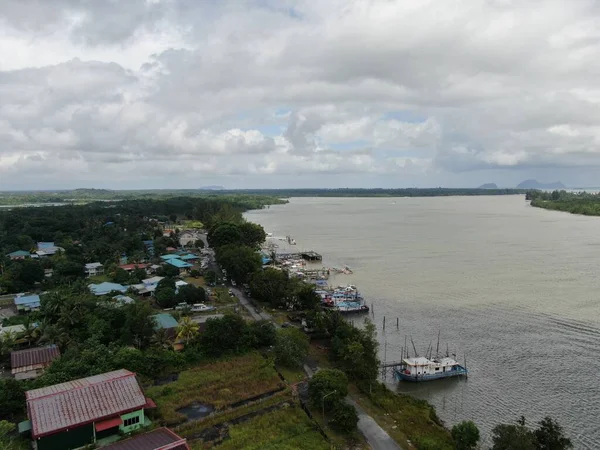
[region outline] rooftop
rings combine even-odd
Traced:
[[[7,256],[10,257],[21,257],[30,256],[30,252],[28,251],[20,250],[9,253]]]
[[[139,264],[123,264],[119,266],[120,268],[125,270],[127,271],[131,270],[135,270],[136,268],[143,269],[144,269],[150,265],[148,264],[141,263]]]
[[[107,418],[115,415],[137,410],[145,406],[147,401],[136,379],[135,374],[124,369],[33,390],[26,391],[27,409],[32,428],[31,432],[34,439]]]
[[[163,427],[137,436],[114,443],[102,448],[106,450],[190,450],[185,440],[167,428]]]
[[[186,268],[193,267],[193,265],[183,261],[179,259],[173,258],[175,259],[170,259],[165,262],[168,264],[169,264],[178,268]]]
[[[89,263],[85,264],[85,268],[88,269],[90,269],[102,267],[104,266],[99,262],[95,262],[93,263]]]
[[[142,280],[142,283],[145,285],[158,284],[162,279],[163,281],[164,277],[159,276],[156,276]]]
[[[178,322],[176,320],[171,314],[165,313],[161,313],[153,316],[158,328],[167,329],[175,328],[178,326]]]
[[[26,371],[49,365],[53,360],[60,357],[60,352],[57,346],[53,344],[45,347],[39,347],[16,351],[11,352],[11,366],[13,374],[20,372]]]
[[[32,306],[35,304],[40,305],[40,299],[39,295],[30,295],[28,296],[23,296],[15,297],[14,301],[15,305],[23,305]]]
[[[190,260],[199,259],[200,257],[196,255],[192,254],[188,254],[181,256],[180,259],[186,261],[186,260]]]
[[[109,293],[113,291],[118,291],[123,293],[127,291],[127,287],[123,285],[115,283],[107,282],[103,282],[98,284],[91,284],[88,286],[91,292],[96,295],[104,295]]]
[[[160,258],[166,261],[167,261],[171,259],[175,259],[179,258],[179,256],[174,254],[164,254],[166,255],[161,255]]]

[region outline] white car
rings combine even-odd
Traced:
[[[186,303],[178,303],[180,304],[176,305],[175,310],[184,310],[190,308],[190,307],[191,306]]]
[[[215,309],[213,306],[208,306],[204,304],[194,304],[191,309],[192,312],[204,312],[211,311]]]

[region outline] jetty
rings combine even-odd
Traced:
[[[314,251],[307,251],[305,252],[301,252],[300,255],[304,260],[313,262],[314,261],[322,261],[322,255]]]

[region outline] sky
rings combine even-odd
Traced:
[[[227,188],[378,187],[473,187],[490,182],[509,188],[530,177],[546,183],[559,180],[572,186],[600,186],[600,3],[593,0],[97,0],[1,0],[0,5],[0,190],[92,187],[114,189],[157,188],[194,188],[218,184]]]

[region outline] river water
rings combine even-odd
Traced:
[[[332,284],[356,284],[374,310],[372,318],[377,325],[381,359],[399,360],[406,336],[412,337],[419,353],[423,356],[431,342],[435,350],[438,330],[441,334],[440,354],[448,346],[462,363],[465,354],[470,374],[468,380],[453,379],[420,384],[394,383],[388,374],[387,380],[395,389],[430,401],[448,426],[465,419],[475,420],[489,444],[489,432],[494,425],[524,416],[533,423],[547,414],[559,420],[579,449],[600,448],[600,240],[600,218],[585,217],[533,208],[520,196],[484,197],[386,198],[293,198],[289,203],[246,213],[247,219],[260,224],[275,236],[291,235],[297,242],[296,250],[314,250],[323,254],[325,267],[349,265],[355,274],[336,276]],[[289,247],[277,240],[282,250]]]

